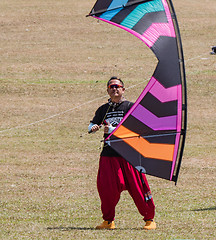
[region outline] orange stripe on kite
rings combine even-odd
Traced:
[[[136,133],[130,130],[122,125],[120,125],[120,127],[115,131],[113,135],[115,135],[117,137],[121,139],[134,137],[138,137],[140,136]]]
[[[116,131],[113,135],[114,135],[122,140],[133,148],[143,156],[147,158],[151,158],[164,160],[169,161],[173,161],[174,145],[170,144],[166,144],[150,143],[145,139],[141,137],[137,134],[133,132],[121,125]]]

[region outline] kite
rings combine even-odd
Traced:
[[[158,62],[154,72],[148,83],[132,107],[115,129],[105,140],[108,144],[140,172],[172,181],[177,182],[185,143],[187,115],[186,78],[182,46],[177,18],[171,0],[97,0],[89,15],[88,15],[118,27],[129,32],[138,38],[148,46],[153,52],[158,60]]]

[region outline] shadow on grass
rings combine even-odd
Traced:
[[[94,230],[94,228],[90,228],[89,226],[89,228],[85,227],[65,227],[59,226],[61,227],[47,227],[47,230],[57,230],[64,231],[79,230]]]
[[[65,231],[80,230],[91,230],[102,231],[91,227],[64,227],[60,226],[58,227],[47,227],[47,230],[54,230]],[[110,230],[110,231],[121,230],[128,230],[128,228],[118,228],[114,229]],[[142,230],[142,228],[132,228],[129,230]]]
[[[216,207],[211,207],[209,208],[194,209],[190,211],[207,211],[216,210]]]

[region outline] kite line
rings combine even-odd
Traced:
[[[24,124],[2,130],[0,130],[0,134],[4,133],[17,129],[19,129],[35,125],[40,123],[45,122],[48,120],[62,115],[75,110],[76,109],[78,109],[83,106],[89,104],[93,102],[104,98],[108,96],[106,95],[99,97],[89,101],[81,104],[75,107],[68,109],[64,111],[50,116],[36,121],[31,123]],[[189,61],[191,61],[202,57],[206,55],[208,53],[204,53],[200,55],[186,60],[185,59],[185,63]],[[139,85],[144,84],[142,83],[148,80],[146,80],[139,83],[129,87],[126,89],[130,89],[138,86]]]

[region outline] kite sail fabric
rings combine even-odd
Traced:
[[[177,20],[171,0],[98,0],[95,4],[89,15],[123,29],[134,35],[144,42],[154,53],[158,60],[156,68],[149,82],[130,110],[112,133],[104,140],[132,165],[141,172],[172,181],[177,182],[183,151],[185,141],[186,129],[186,82],[182,47]]]

